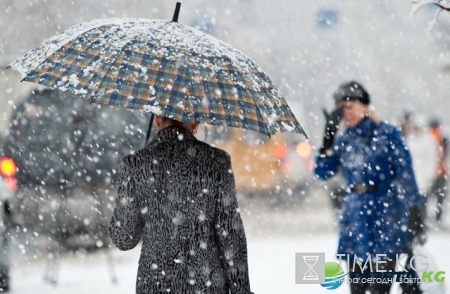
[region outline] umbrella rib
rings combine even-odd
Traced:
[[[77,34],[73,33],[73,36],[62,42],[60,46],[52,51],[51,52],[50,54],[43,54],[44,58],[36,65],[32,67],[27,71],[25,72],[21,72],[20,69],[16,67],[15,63],[20,61],[18,60],[23,60],[26,56],[16,60],[8,66],[22,73],[22,75],[25,77],[21,80],[24,81],[27,75],[31,72],[37,68],[43,63],[51,56],[53,55],[59,50],[65,46],[69,43],[76,39],[82,34],[84,34],[90,31],[98,28],[101,26],[105,25],[104,23],[100,23],[93,26],[89,27],[81,31],[81,33],[77,33]],[[61,33],[64,34],[65,32]]]
[[[101,86],[107,77],[109,73],[114,65],[116,61],[119,57],[120,55],[123,51],[125,47],[128,43],[130,41],[127,41],[114,58],[111,63],[111,64],[108,69],[103,76],[103,77],[98,85],[97,89],[94,90],[97,95],[98,91],[97,90],[101,88]],[[90,98],[90,102],[92,102],[92,95]]]
[[[110,66],[103,76],[100,83],[98,83],[98,86],[96,90],[95,89],[95,93],[98,93],[97,89],[101,88],[101,86],[111,70],[111,69],[114,65],[116,61],[119,57],[122,52],[123,52],[124,48],[130,44],[134,39],[135,38],[139,36],[139,34],[135,34],[131,36],[130,36],[128,40],[125,42],[124,43],[122,47],[113,60]],[[162,28],[163,26],[168,24],[168,22],[164,22],[159,28]],[[90,102],[92,102],[92,98],[90,98]]]
[[[255,105],[261,115],[262,118],[263,119],[265,124],[267,128],[267,134],[269,137],[270,138],[272,133],[271,132],[269,126],[270,126],[267,118],[265,117],[267,116],[262,115],[264,113],[261,109],[258,103],[255,103]]]

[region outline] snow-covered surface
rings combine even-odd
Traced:
[[[241,212],[247,232],[248,244],[250,278],[252,289],[256,294],[269,294],[328,293],[338,294],[349,293],[348,285],[344,284],[336,290],[330,291],[318,285],[303,285],[295,284],[295,252],[324,252],[326,261],[337,261],[334,257],[337,244],[338,232],[333,212],[330,207],[328,200],[321,193],[287,207],[275,206],[268,204],[267,199],[241,201]],[[115,271],[119,277],[117,284],[113,284],[104,252],[99,252],[76,256],[65,255],[61,261],[59,271],[59,282],[55,287],[43,281],[46,262],[42,257],[35,258],[27,253],[23,255],[15,250],[13,261],[12,280],[13,293],[33,293],[40,294],[65,293],[69,294],[74,293],[134,293],[134,288],[140,250],[140,244],[134,250],[122,252],[114,248],[110,250],[114,265]],[[430,234],[426,249],[433,254],[433,258],[438,262],[439,269],[450,272],[450,255],[446,254],[450,240],[450,231],[438,231],[434,229]],[[450,285],[447,277],[446,284],[448,290]]]
[[[449,11],[450,7],[450,1],[446,0],[412,0],[413,5],[412,5],[411,9],[411,13],[413,14],[417,13],[423,6],[432,5],[440,8],[436,10],[436,11],[434,19],[431,20],[428,25],[427,32],[429,34],[431,34],[437,24],[439,16],[441,11],[445,10]]]
[[[106,52],[109,50],[116,50],[121,51],[123,46],[129,44],[133,40],[138,38],[157,41],[161,45],[154,54],[165,55],[167,59],[174,59],[188,51],[202,56],[202,58],[208,57],[227,56],[232,63],[245,68],[249,66],[247,57],[237,50],[221,41],[211,36],[189,27],[176,22],[162,20],[115,18],[109,19],[97,19],[79,24],[69,28],[64,33],[53,36],[45,41],[37,48],[30,51],[22,58],[15,61],[11,64],[12,68],[22,73],[23,77],[32,70],[39,66],[43,62],[66,44],[84,34],[88,36],[93,33],[97,35],[102,33],[97,29],[105,26],[113,28],[108,33],[108,38],[104,37],[98,39],[97,47],[102,49]],[[212,69],[220,70],[222,68],[207,63],[203,60],[195,60],[202,63],[198,66],[209,67]],[[172,47],[177,50],[171,50],[164,47],[165,46]],[[259,70],[258,65],[250,64]],[[248,72],[253,71],[248,67]],[[136,68],[140,65],[136,63]],[[91,72],[86,69],[87,73]],[[118,32],[115,34],[110,32]],[[143,72],[146,72],[145,67]]]
[[[425,6],[428,5],[434,5],[438,6],[442,9],[449,10],[450,8],[450,1],[446,0],[414,0],[410,1],[412,2],[411,12],[414,13],[415,13]]]
[[[133,293],[135,284],[140,247],[139,246],[131,251],[121,252],[115,249],[111,250],[115,266],[115,271],[119,276],[117,285],[111,282],[109,271],[105,257],[102,252],[87,255],[83,258],[71,257],[64,257],[60,265],[59,283],[55,287],[43,281],[43,274],[46,263],[42,260],[30,260],[28,265],[22,259],[19,264],[14,267],[12,273],[12,293],[34,293],[39,294],[64,293],[69,294],[74,293]],[[331,293],[336,294],[349,293],[348,285],[344,284],[339,288],[331,292],[318,285],[303,285],[295,284],[295,252],[325,252],[327,261],[335,261],[334,254],[337,241],[337,234],[331,232],[311,234],[305,234],[300,231],[297,235],[272,237],[249,237],[248,242],[250,278],[252,289],[256,294],[264,294]],[[450,234],[446,233],[432,233],[427,245],[429,250],[434,254],[434,258],[439,257],[438,263],[441,269],[450,272],[450,258],[448,254],[438,255],[447,251],[450,240]],[[450,287],[448,280],[445,286]]]
[[[166,20],[129,18],[112,18],[110,19],[98,19],[72,26],[61,34],[53,36],[15,61],[9,66],[22,74],[22,78],[26,81],[72,93],[94,103],[113,105],[131,109],[137,109],[164,115],[185,122],[207,123],[218,125],[236,126],[258,131],[269,136],[276,133],[291,132],[304,133],[281,94],[269,78],[258,65],[240,51],[212,36],[183,24]],[[210,107],[203,109],[198,104],[203,99],[207,99]],[[176,104],[181,109],[172,114],[172,109]],[[215,93],[216,97],[212,97],[209,93]],[[187,105],[180,104],[180,100]]]

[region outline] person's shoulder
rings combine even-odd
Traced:
[[[148,158],[152,158],[155,157],[155,153],[159,153],[158,152],[157,148],[159,147],[155,144],[149,144],[144,147],[140,149],[133,151],[130,153],[126,155],[121,158],[121,163],[128,164],[126,165],[136,166],[148,160]]]
[[[229,153],[222,149],[210,146],[212,147],[212,152],[211,157],[213,157],[217,170],[221,170],[223,171],[230,172],[232,169],[231,157]]]
[[[134,166],[136,162],[136,153],[132,154],[128,154],[122,157],[120,163],[123,167],[123,165],[128,166]]]
[[[152,140],[143,147],[129,154],[132,158],[138,159],[143,158],[153,157],[162,152],[166,152],[168,148],[168,143],[163,141],[160,142],[156,140]]]
[[[399,127],[387,122],[383,121],[382,120],[379,124],[378,131],[382,133],[380,134],[393,135],[400,135],[401,133],[401,131]]]
[[[198,144],[203,148],[207,150],[208,150],[209,154],[214,158],[225,160],[230,159],[230,157],[229,153],[222,149],[212,146],[206,142],[198,141]]]
[[[217,157],[221,159],[226,161],[230,161],[231,159],[230,154],[224,150],[219,148],[213,147],[215,152],[217,155]]]

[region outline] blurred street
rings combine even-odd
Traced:
[[[335,216],[326,195],[318,190],[306,199],[285,207],[269,204],[268,199],[255,198],[248,200],[241,200],[241,212],[247,232],[249,256],[250,279],[253,291],[257,294],[342,293],[349,293],[348,285],[344,284],[332,292],[318,285],[295,285],[295,252],[324,252],[327,261],[337,261],[334,257],[337,245],[338,229]],[[103,251],[91,253],[64,254],[59,265],[58,283],[55,287],[43,280],[46,264],[45,257],[38,257],[19,249],[24,247],[15,243],[12,261],[12,293],[68,293],[134,293],[140,246],[128,252],[122,252],[113,247],[110,251],[114,265],[114,272],[119,277],[117,285],[111,282],[111,273]],[[446,252],[450,239],[450,231],[432,228],[426,248],[437,262],[440,270],[449,271],[450,255],[441,253]],[[446,280],[447,289],[450,289],[450,282]],[[448,226],[448,217],[445,222]]]
[[[317,183],[312,178],[313,160],[321,147],[324,124],[330,121],[323,111],[331,112],[335,106],[333,92],[340,83],[353,78],[366,85],[371,98],[371,110],[381,115],[379,119],[401,127],[414,161],[414,169],[422,193],[429,193],[430,184],[434,182],[436,158],[443,154],[438,166],[449,166],[450,105],[448,101],[450,90],[450,18],[447,13],[440,17],[431,35],[425,32],[437,14],[437,5],[428,5],[412,16],[412,1],[312,1],[190,0],[181,7],[179,23],[190,26],[214,37],[245,53],[271,78],[308,135],[308,139],[288,133],[270,138],[252,131],[244,132],[237,128],[200,128],[198,139],[230,153],[237,189],[249,195],[236,195],[247,236],[251,288],[255,294],[350,293],[346,283],[331,292],[319,285],[295,285],[295,252],[324,252],[326,261],[335,261],[339,230],[339,218],[327,189],[338,191],[339,180]],[[102,247],[108,239],[106,220],[113,207],[117,164],[122,156],[142,148],[150,115],[95,106],[77,98],[67,105],[46,98],[65,98],[66,92],[56,92],[43,99],[36,84],[23,82],[19,72],[7,68],[14,60],[50,37],[63,32],[71,26],[95,19],[120,18],[171,19],[176,1],[106,0],[102,1],[82,0],[62,1],[52,0],[0,1],[0,105],[0,155],[9,159],[9,169],[0,198],[0,233],[9,234],[3,224],[14,223],[9,256],[11,271],[4,255],[0,255],[0,272],[8,273],[11,278],[11,294],[90,293],[134,293],[141,244],[131,251],[122,252],[115,248],[95,250],[95,246]],[[435,270],[450,271],[450,200],[443,203],[443,219],[438,227],[436,220],[437,199],[445,200],[450,172],[446,171],[441,178],[442,190],[428,204],[428,241],[425,247]],[[72,251],[61,253],[60,259],[48,259],[50,242],[58,250],[63,247],[53,240],[70,235],[78,242],[89,233],[96,238],[87,248],[72,247]],[[433,132],[436,146],[432,160],[429,125],[439,121],[439,132]],[[44,279],[49,260],[54,260],[53,284]],[[63,85],[84,85],[79,80],[56,75]],[[259,195],[257,191],[276,191],[283,195],[274,197]],[[146,75],[146,68],[137,63],[129,68]],[[154,96],[154,84],[140,88]],[[128,82],[141,76],[127,73]],[[404,117],[408,117],[410,130],[405,131]],[[171,81],[160,89],[173,90]],[[0,253],[7,253],[6,247],[0,241]],[[450,277],[446,277],[445,283],[450,294]],[[219,97],[226,91],[209,91]],[[137,98],[127,94],[127,103]],[[400,293],[397,284],[390,293]],[[95,83],[88,78],[85,85]]]

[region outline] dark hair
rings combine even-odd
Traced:
[[[185,128],[185,123],[163,116],[162,118],[162,122],[170,122],[170,125],[180,127]]]
[[[336,104],[341,101],[358,101],[366,105],[370,105],[370,96],[363,86],[359,83],[355,81],[351,81],[340,85],[333,95]]]
[[[429,127],[433,128],[437,128],[441,126],[441,123],[439,119],[435,117],[434,117],[430,119],[429,122]]]

